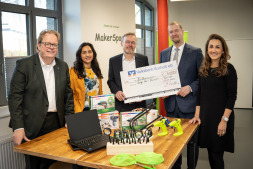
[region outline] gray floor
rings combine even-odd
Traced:
[[[225,166],[226,169],[246,169],[253,168],[253,159],[252,155],[253,151],[253,119],[253,110],[247,109],[235,109],[235,153],[229,153],[225,152],[224,156]],[[207,151],[206,149],[200,149],[199,159],[198,162],[197,169],[209,169],[210,167],[208,160],[208,156]],[[184,150],[183,155],[183,162],[182,169],[186,169],[186,150]]]

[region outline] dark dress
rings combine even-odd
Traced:
[[[198,143],[201,148],[207,148],[214,152],[221,152],[225,151],[234,153],[234,113],[233,109],[237,95],[237,76],[236,71],[232,64],[228,64],[228,74],[224,76],[218,77],[214,76],[213,73],[217,69],[212,69],[208,72],[210,76],[206,77],[199,77],[199,87],[197,95],[197,106],[200,106],[200,114],[201,124],[200,126]],[[220,137],[217,135],[218,127],[225,110],[225,108],[232,110],[232,112],[227,123],[226,135]]]

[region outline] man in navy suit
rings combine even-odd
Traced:
[[[177,22],[173,22],[169,24],[169,36],[173,43],[173,46],[166,49],[161,52],[160,57],[160,63],[176,60],[181,83],[181,88],[176,95],[169,96],[164,98],[164,103],[166,112],[168,117],[183,118],[190,119],[194,117],[196,104],[196,94],[198,87],[198,71],[203,59],[203,55],[201,49],[192,46],[184,42],[183,36],[184,32],[181,25]],[[187,164],[189,169],[194,169],[197,163],[198,155],[198,148],[199,147],[195,146],[197,138],[197,132],[189,142],[187,146]],[[180,156],[174,165],[173,169],[181,168],[182,160],[181,154]]]
[[[126,104],[124,104],[125,95],[122,90],[121,80],[120,76],[120,72],[124,70],[132,70],[136,68],[147,66],[149,65],[147,56],[142,55],[140,54],[134,53],[136,47],[136,43],[137,41],[135,33],[128,33],[122,36],[121,47],[122,45],[124,54],[120,54],[109,59],[109,69],[108,80],[107,82],[110,89],[112,93],[114,93],[116,98],[115,101],[115,105],[116,109],[120,112],[126,111],[130,111],[133,109],[146,106],[145,105],[145,101]]]

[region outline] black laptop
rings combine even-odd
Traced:
[[[103,134],[102,133],[98,117],[97,110],[88,110],[90,111],[85,111],[75,114],[73,114],[65,116],[66,121],[70,139],[69,138],[68,142],[71,146],[73,150],[77,150],[80,149],[84,150],[88,152],[91,152],[101,148],[105,147],[108,141],[109,141],[109,137],[107,135]]]

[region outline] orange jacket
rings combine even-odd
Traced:
[[[73,89],[74,106],[74,111],[75,113],[82,112],[84,108],[85,102],[85,87],[84,78],[78,78],[78,76],[75,72],[73,67],[72,66],[69,70],[71,85],[72,91]],[[102,87],[102,81],[103,80],[99,79],[99,95],[101,95],[103,94]]]

